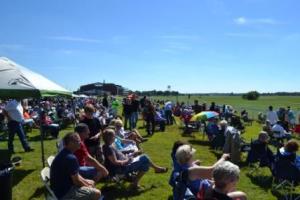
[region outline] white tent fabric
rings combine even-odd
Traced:
[[[12,95],[9,97],[21,97],[27,94],[29,98],[30,97],[44,96],[65,95],[71,95],[71,93],[67,90],[53,82],[49,80],[43,76],[32,71],[22,66],[17,64],[9,59],[4,57],[0,57],[0,96],[7,96]]]

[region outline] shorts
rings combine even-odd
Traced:
[[[79,187],[73,186],[61,200],[91,200],[95,199],[95,194],[96,196],[97,189],[88,187]]]
[[[83,178],[87,179],[94,180],[94,179],[97,175],[97,171],[95,167],[87,166],[82,166],[80,167],[79,168],[79,173]]]

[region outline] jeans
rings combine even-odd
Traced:
[[[129,122],[129,129],[131,130],[132,129],[131,125],[132,126],[131,120],[132,120],[131,116],[133,115],[131,114],[125,114],[124,129],[127,130],[128,126],[127,126]]]
[[[165,110],[165,112],[166,124],[171,125],[173,124],[172,111],[170,110]]]
[[[83,178],[93,180],[97,175],[97,171],[95,167],[87,166],[80,166],[79,169],[79,173]]]
[[[147,172],[149,169],[150,165],[150,161],[147,155],[142,155],[140,156],[139,156],[138,160],[134,162],[132,162],[127,165],[126,164],[125,170],[126,175],[128,173],[139,171]]]
[[[20,140],[25,151],[29,149],[30,149],[30,147],[26,139],[22,124],[21,122],[13,121],[9,121],[8,124],[9,137],[8,140],[8,149],[13,152],[14,150],[13,142],[15,134],[16,132]]]
[[[135,112],[131,113],[130,119],[130,123],[131,129],[137,128],[136,127],[136,126],[138,119],[138,112]]]

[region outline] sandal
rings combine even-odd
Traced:
[[[166,167],[161,167],[160,169],[156,170],[155,169],[155,173],[164,173],[168,172],[168,168]]]

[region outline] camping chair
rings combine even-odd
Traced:
[[[282,156],[277,156],[275,160],[274,165],[272,172],[274,178],[273,180],[279,184],[276,185],[272,184],[272,189],[275,191],[281,189],[283,190],[285,195],[285,199],[290,200],[294,199],[295,200],[299,199],[300,197],[300,196],[293,198],[293,191],[295,191],[295,186],[299,183],[300,179],[300,172],[296,165],[294,163],[287,159]]]
[[[48,157],[47,160],[48,166],[51,167],[52,163],[55,158],[56,157],[52,155]]]
[[[212,139],[211,144],[212,148],[216,150],[221,149],[219,150],[223,150],[223,149],[225,142],[225,137],[223,133],[219,133]]]
[[[189,171],[185,170],[181,172],[178,172],[174,173],[173,177],[174,181],[173,192],[173,199],[176,200],[196,200],[196,197],[192,194],[191,190],[187,187],[188,179],[188,172]]]
[[[260,172],[260,169],[263,167],[267,167],[271,168],[271,166],[273,162],[273,154],[267,146],[265,146],[258,142],[258,140],[252,141],[251,139],[250,148],[248,152],[247,159],[248,166],[252,168],[249,173],[249,174],[253,174],[255,172]]]
[[[41,178],[48,192],[48,194],[45,194],[47,200],[58,200],[55,195],[51,188],[50,187],[50,168],[48,167],[46,167],[42,169],[41,174]]]

